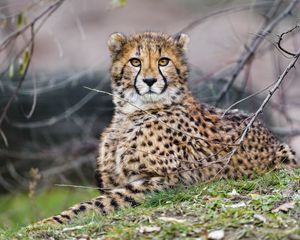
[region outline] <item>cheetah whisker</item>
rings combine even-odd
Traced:
[[[235,144],[230,144],[218,142],[211,140],[207,138],[195,136],[188,133],[180,130],[169,125],[150,112],[139,107],[129,101],[114,94],[109,92],[92,88],[85,86],[83,87],[86,89],[100,93],[106,94],[114,97],[129,104],[134,107],[152,117],[156,118],[159,122],[168,127],[178,132],[180,132],[192,138],[198,139],[210,142],[221,145],[232,146],[238,146]]]

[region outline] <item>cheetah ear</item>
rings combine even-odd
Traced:
[[[108,47],[110,51],[112,56],[113,56],[119,52],[122,48],[125,43],[126,43],[126,36],[122,33],[114,33],[110,35],[108,42]]]
[[[190,40],[188,35],[183,33],[178,33],[180,34],[175,35],[174,39],[178,47],[183,48],[181,49],[187,50],[187,48],[189,41]]]

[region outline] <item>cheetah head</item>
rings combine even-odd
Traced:
[[[112,59],[111,76],[112,74],[112,86],[114,97],[114,102],[119,110],[126,112],[133,112],[141,108],[146,110],[152,108],[160,104],[169,105],[180,102],[182,98],[187,90],[187,84],[188,68],[185,56],[186,49],[189,39],[187,35],[183,34],[173,37],[163,33],[145,32],[146,33],[137,34],[127,37],[121,33],[114,33],[109,37],[108,45]]]

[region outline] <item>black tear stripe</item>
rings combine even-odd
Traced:
[[[162,70],[158,67],[159,72],[163,79],[164,83],[165,84],[163,89],[162,90],[160,94],[164,93],[166,90],[168,86],[168,83],[166,78],[161,71]]]
[[[141,69],[141,67],[140,67],[138,72],[136,76],[135,75],[134,83],[134,87],[138,95],[141,95],[137,87],[136,86],[137,79],[140,73]]]

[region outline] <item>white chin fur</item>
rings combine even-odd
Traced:
[[[174,89],[170,87],[168,87],[165,92],[161,94],[149,93],[143,95],[139,95],[136,91],[132,89],[125,92],[125,97],[126,101],[125,105],[121,108],[121,111],[125,113],[132,113],[139,110],[147,110],[152,108],[160,104],[169,105],[173,102],[171,97],[175,95],[176,89]]]
[[[145,103],[154,103],[162,100],[163,98],[163,94],[150,93],[146,93],[146,94],[140,96],[141,100]]]

